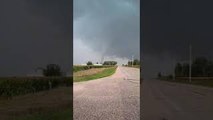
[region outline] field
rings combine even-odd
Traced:
[[[129,67],[140,68],[140,65],[135,65],[131,66],[133,65],[129,65],[125,67]]]
[[[67,111],[71,111],[72,105],[72,78],[70,77],[1,77],[0,80],[0,119],[7,120],[47,120],[45,119],[57,120],[64,119],[64,120],[72,118],[72,112]]]
[[[11,77],[3,78],[4,77],[0,78],[0,98],[7,98],[9,99],[14,96],[27,94],[30,93],[35,93],[41,91],[47,90],[59,87],[60,86],[71,86],[72,84],[72,78],[70,77]]]
[[[189,78],[187,77],[176,77],[175,80],[170,79],[172,78],[165,77],[160,79],[163,80],[167,80],[165,81],[175,82],[188,84],[199,85],[209,87],[213,87],[213,77],[192,77],[192,81],[190,82],[189,83]]]
[[[1,119],[6,120],[59,120],[64,119],[62,120],[67,120],[72,118],[72,87],[58,87],[58,88],[50,90],[40,92],[32,94],[28,94],[24,95],[16,96],[9,100],[5,99],[0,100],[0,113]]]
[[[112,67],[114,66],[108,65],[99,66],[89,65],[90,66],[84,65],[74,65],[73,68],[73,72],[78,72],[79,71],[86,70],[94,68],[105,68]]]
[[[64,111],[51,112],[36,114],[28,115],[24,117],[21,117],[15,120],[71,120],[73,119],[72,115],[72,111],[70,107],[69,109],[63,110]]]
[[[109,76],[115,73],[117,67],[109,67],[105,68],[101,67],[103,68],[93,68],[86,70],[75,72],[73,74],[73,78],[74,82],[77,82],[91,80],[96,79]]]

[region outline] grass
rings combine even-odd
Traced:
[[[127,65],[129,66],[125,66],[128,67],[139,68],[140,70],[140,65],[135,65],[131,66],[133,65]]]
[[[73,72],[83,71],[86,70],[94,68],[105,68],[114,67],[111,65],[104,65],[100,66],[90,65],[74,65],[73,68]]]
[[[72,118],[72,109],[70,108],[71,109],[67,109],[62,111],[50,112],[35,114],[29,115],[15,119],[13,120],[72,120],[73,116]]]
[[[209,79],[205,77],[205,78],[200,77],[198,78],[194,77],[194,79],[193,77],[191,82],[190,83],[188,78],[177,78],[174,80],[166,78],[168,79],[160,79],[163,80],[171,82],[175,82],[179,83],[188,84],[196,85],[208,87],[213,87],[213,79],[211,79],[213,78]]]
[[[117,67],[109,67],[111,68],[106,68],[103,70],[97,73],[89,75],[83,76],[75,76],[75,73],[74,76],[74,82],[78,82],[91,80],[105,77],[109,76],[115,73]]]

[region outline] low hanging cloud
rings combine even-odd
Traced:
[[[125,58],[123,59],[130,58],[133,54],[137,58],[139,58],[139,54],[140,45],[139,47],[140,40],[140,36],[139,32],[140,26],[139,3],[139,0],[93,0],[89,1],[83,0],[74,0],[74,41],[82,40],[82,44],[90,48],[95,51],[97,51],[103,56],[116,56],[119,58]],[[73,58],[78,60],[79,55]],[[81,49],[77,50],[75,52],[81,51]]]

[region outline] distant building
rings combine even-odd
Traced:
[[[102,66],[102,64],[92,64],[95,66]]]

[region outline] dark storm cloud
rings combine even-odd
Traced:
[[[161,61],[157,59],[164,55],[164,53],[167,53],[168,61],[169,61],[173,58],[179,61],[184,60],[188,60],[189,50],[189,43],[193,44],[192,45],[192,49],[193,57],[199,56],[203,56],[212,57],[213,29],[213,18],[211,14],[213,10],[212,6],[212,2],[201,2],[197,0],[174,0],[176,1],[170,0],[143,0],[142,7],[142,29],[143,33],[142,40],[142,50],[144,59],[148,59],[151,58],[156,59],[154,64],[158,63],[160,65]],[[152,69],[161,68],[164,66],[159,65],[152,68],[148,65],[153,63],[145,60],[144,60],[147,67],[146,69]],[[168,62],[169,65],[171,62]]]
[[[191,41],[193,48],[195,54],[201,55],[204,53],[208,53],[211,47],[212,40],[213,36],[212,31],[213,33],[213,17],[210,15],[213,9],[208,3],[201,3],[197,1],[191,1],[193,0],[188,1],[180,0],[173,1],[169,0],[157,1],[159,0],[145,0],[143,3],[143,17],[142,15],[143,23],[143,28],[142,26],[143,34],[143,46],[144,52],[151,54],[158,54],[164,52],[169,52],[177,56],[185,56],[187,49],[188,51],[189,41]]]
[[[71,8],[71,4],[66,0],[35,0],[37,1],[29,0],[24,0],[20,1],[12,0],[2,0],[0,3],[0,13],[1,17],[0,22],[0,57],[1,55],[0,64],[0,75],[24,75],[33,73],[36,67],[43,67],[47,64],[52,63],[60,64],[65,72],[70,72],[71,65],[72,61],[71,40],[72,40],[71,31],[72,24],[71,17],[72,13]]]
[[[115,55],[118,57],[125,57],[129,58],[133,53],[138,59],[139,57],[139,29],[139,25],[140,20],[139,11],[139,0],[93,0],[89,1],[85,0],[74,0],[74,39],[81,39],[85,44],[89,46],[96,51],[98,51],[102,54],[111,56]]]

